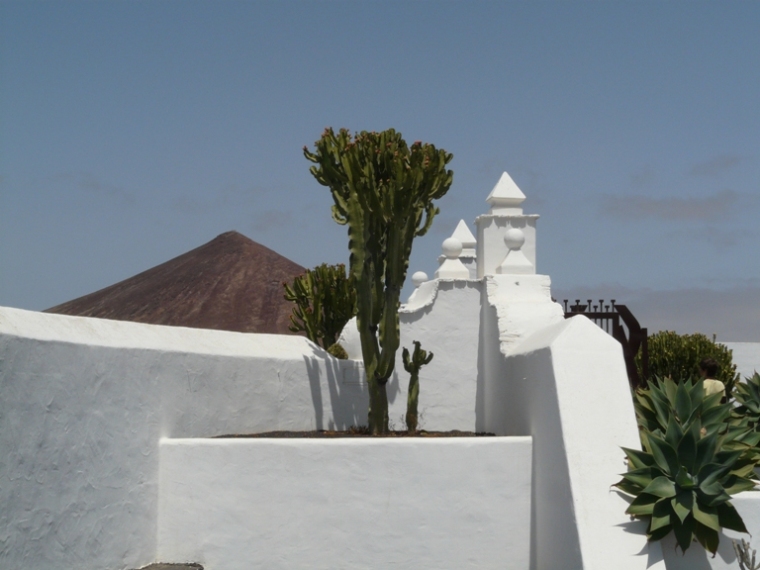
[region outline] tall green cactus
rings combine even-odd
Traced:
[[[344,264],[333,265],[323,264],[295,278],[293,284],[283,283],[286,299],[294,303],[289,330],[296,332],[304,331],[309,339],[327,350],[336,342],[346,323],[356,314],[356,293],[353,279],[347,276]]]
[[[410,373],[410,377],[407,402],[406,422],[409,433],[415,433],[418,425],[419,376],[419,372],[422,366],[428,364],[433,359],[434,353],[423,350],[419,341],[413,341],[415,348],[410,360],[408,348],[403,348],[402,357],[405,370]]]
[[[316,143],[314,153],[304,147],[305,157],[315,164],[309,170],[319,183],[330,189],[334,202],[332,213],[336,223],[348,226],[351,274],[355,280],[357,291],[357,327],[360,335],[363,359],[370,392],[369,427],[372,434],[379,434],[388,432],[388,406],[386,385],[393,372],[396,353],[399,347],[398,313],[400,294],[406,276],[413,239],[426,233],[439,210],[432,202],[446,194],[453,180],[453,172],[445,168],[454,156],[430,144],[415,142],[410,148],[399,133],[392,129],[381,132],[359,132],[353,137],[347,129],[341,129],[337,134],[328,127]]]

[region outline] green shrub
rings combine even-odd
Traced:
[[[669,377],[657,382],[650,382],[647,389],[638,391],[634,400],[641,436],[643,451],[624,448],[630,469],[616,485],[622,491],[634,497],[626,512],[632,516],[648,520],[647,535],[649,541],[659,540],[673,532],[680,548],[685,551],[695,539],[713,555],[718,549],[720,529],[725,528],[747,533],[743,520],[729,501],[732,494],[754,488],[754,462],[747,452],[757,441],[747,444],[738,441],[749,432],[742,428],[731,429],[729,425],[730,404],[720,402],[720,394],[705,396],[703,382],[687,380],[678,384]]]
[[[649,372],[648,378],[644,378],[641,360],[641,352],[636,357],[636,364],[641,378],[647,381],[656,378],[671,378],[678,382],[699,377],[699,362],[706,357],[715,359],[719,367],[717,378],[726,385],[726,394],[730,399],[734,384],[738,379],[736,368],[732,360],[732,352],[724,345],[716,343],[703,334],[680,335],[672,331],[662,331],[648,336]]]
[[[304,331],[309,339],[327,350],[336,343],[339,336],[346,324],[356,313],[356,293],[354,280],[346,275],[346,269],[344,264],[333,265],[323,264],[295,278],[292,284],[284,283],[285,299],[295,304],[290,317],[291,322],[289,329],[294,332]]]

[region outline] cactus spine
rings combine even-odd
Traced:
[[[331,265],[323,264],[295,278],[293,284],[283,283],[285,299],[295,304],[291,313],[289,329],[294,332],[304,331],[310,340],[328,350],[335,344],[346,323],[354,316],[356,309],[356,295],[353,280],[346,276],[345,264]]]
[[[453,172],[445,168],[454,156],[432,145],[415,142],[410,148],[399,133],[392,129],[381,132],[359,132],[353,138],[348,130],[342,128],[337,134],[329,127],[316,143],[314,153],[304,147],[304,156],[315,164],[309,170],[319,183],[330,188],[333,199],[332,215],[337,223],[348,226],[351,276],[355,279],[357,295],[357,325],[361,340],[363,359],[370,392],[369,427],[372,434],[386,433],[388,429],[388,406],[386,385],[393,371],[396,353],[399,347],[398,313],[400,293],[406,276],[413,239],[426,233],[439,210],[432,202],[446,194],[453,180]]]
[[[418,341],[412,341],[415,347],[411,359],[408,349],[404,348],[402,353],[404,368],[410,375],[407,403],[406,421],[407,427],[409,433],[415,433],[418,425],[419,376],[419,372],[422,366],[428,364],[433,358],[434,354],[421,349],[421,343]]]

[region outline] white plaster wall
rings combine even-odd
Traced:
[[[555,568],[594,570],[664,568],[660,545],[647,546],[642,522],[631,522],[625,512],[627,501],[611,488],[625,469],[624,455],[619,446],[638,447],[639,441],[621,347],[614,339],[585,317],[577,317],[548,326],[514,346],[501,363],[492,362],[486,374],[486,428],[498,434],[532,435],[534,439],[532,539],[531,569]]]
[[[453,570],[506,568],[528,570],[529,547],[531,438],[449,438],[443,439],[239,440],[161,440],[161,487],[159,507],[158,552],[162,559],[199,561],[210,570],[247,570],[251,568],[329,570],[422,569]]]
[[[366,422],[367,396],[359,363],[336,360],[302,337],[256,335],[72,317],[0,308],[0,555],[0,567],[4,570],[54,569],[107,570],[139,567],[155,560],[159,437],[196,437],[280,429],[296,430],[335,426],[343,427]]]
[[[421,341],[421,348],[435,354],[433,360],[421,368],[419,401],[420,429],[449,431],[454,430],[474,431],[478,425],[477,394],[483,382],[479,357],[480,331],[479,315],[481,310],[482,281],[437,279],[433,281],[435,287],[429,289],[426,296],[417,296],[414,305],[409,304],[399,312],[401,345],[408,348],[411,354],[414,348],[413,341]],[[397,354],[393,381],[389,385],[389,414],[396,427],[403,429],[405,425],[403,418],[406,414],[409,374],[403,367],[401,348]]]
[[[755,371],[760,372],[760,343],[750,342],[732,342],[723,344],[732,351],[733,362],[737,367],[737,371],[740,375],[742,380],[753,375]]]

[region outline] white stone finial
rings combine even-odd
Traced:
[[[521,204],[525,200],[525,196],[505,170],[486,200],[491,207],[490,214],[522,214]]]
[[[507,230],[504,236],[504,242],[509,250],[502,263],[497,269],[497,273],[502,274],[534,274],[535,270],[534,266],[527,258],[521,249],[525,242],[525,235],[523,231],[518,228],[511,227]]]
[[[435,278],[452,279],[470,279],[470,272],[459,259],[462,249],[462,242],[453,236],[444,240],[442,247],[442,251],[445,258],[442,262],[439,268],[435,273]]]
[[[412,276],[412,282],[415,288],[419,288],[421,284],[428,281],[428,276],[425,272],[421,271],[416,271]]]
[[[462,243],[463,249],[474,249],[476,246],[476,239],[468,227],[465,221],[461,219],[451,237],[458,239]]]
[[[462,251],[463,247],[462,242],[454,237],[451,237],[444,240],[442,244],[442,251],[444,255],[447,259],[454,259],[458,258]]]

